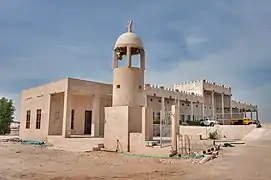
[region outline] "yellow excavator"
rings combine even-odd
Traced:
[[[254,121],[248,118],[245,118],[241,119],[232,119],[231,121],[231,125],[247,125],[254,124]]]

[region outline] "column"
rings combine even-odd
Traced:
[[[113,58],[114,56],[112,67],[113,65],[113,69],[118,68],[118,60],[116,52],[114,50],[113,54]]]
[[[162,141],[162,135],[163,137],[162,133],[163,127],[162,129],[162,124],[165,118],[165,98],[163,97],[161,97],[161,106],[160,121],[160,143]],[[159,144],[161,144],[162,147],[162,143]]]
[[[214,105],[215,107],[215,103],[214,100],[215,102],[214,95],[214,91],[212,91],[212,118],[215,119],[215,108]]]
[[[247,118],[246,109],[243,109],[244,117],[245,118]]]
[[[258,122],[259,121],[258,114],[258,110],[256,110],[256,121]]]
[[[91,132],[91,136],[98,137],[100,134],[99,130],[100,126],[99,128],[100,122],[100,105],[101,97],[98,96],[100,95],[96,95],[93,97],[92,104],[92,121]]]
[[[230,119],[232,119],[232,95],[230,95]]]
[[[132,65],[131,60],[131,47],[129,46],[127,46],[127,55],[126,53],[127,59],[127,66],[130,67],[131,67],[131,63]]]
[[[191,105],[190,116],[190,120],[193,121],[194,119],[193,118],[194,112],[193,101],[191,101],[190,107]]]
[[[178,97],[177,99],[177,106],[181,107],[180,106],[180,101]]]
[[[180,110],[179,106],[173,105],[171,108],[172,115],[171,116],[172,125],[171,136],[172,144],[173,152],[174,150],[176,154],[178,150],[178,145],[179,141],[178,139],[180,132],[179,133],[180,129],[180,124],[179,126],[180,118]]]
[[[148,96],[147,95],[143,95],[145,96],[145,107],[149,106],[148,105]]]
[[[145,70],[145,53],[144,49],[141,49],[140,52],[140,68],[144,70]]]
[[[66,90],[64,93],[64,99],[63,116],[62,132],[62,136],[65,138],[66,138],[70,137],[71,133],[71,94],[69,94]]]
[[[165,99],[163,96],[161,99],[161,116],[159,116],[163,119],[165,119]]]
[[[221,97],[222,105],[221,103],[222,112],[222,117],[224,122],[224,93],[222,93]]]
[[[250,114],[251,116],[251,120],[253,120],[253,111],[251,109]]]
[[[177,96],[175,96],[175,105],[180,106],[180,104],[179,100]]]
[[[205,105],[204,100],[205,100],[204,96],[204,92],[203,90],[203,93],[202,102],[203,100],[202,105],[202,119],[204,119],[205,113]]]

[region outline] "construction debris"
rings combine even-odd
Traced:
[[[235,146],[230,143],[225,143],[224,142],[223,147],[233,147]]]
[[[205,163],[217,157],[218,155],[218,151],[213,152],[212,154],[208,155],[207,155],[198,163],[201,164]]]
[[[8,138],[6,139],[0,139],[0,142],[22,142],[20,138]]]
[[[27,144],[38,145],[45,145],[45,142],[44,141],[34,140],[23,140],[21,141],[23,144]]]

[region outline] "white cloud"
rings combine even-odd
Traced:
[[[180,59],[174,68],[159,72],[149,71],[147,77],[147,81],[167,85],[171,85],[175,83],[178,83],[189,80],[203,79],[204,78],[221,83],[232,86],[234,98],[252,103],[256,103],[259,105],[260,117],[263,120],[268,121],[270,111],[271,113],[271,105],[270,107],[271,96],[270,92],[271,88],[271,82],[265,82],[261,79],[259,79],[259,85],[255,86],[251,85],[250,77],[253,77],[253,71],[271,67],[271,54],[269,48],[271,45],[270,36],[260,28],[252,30],[248,30],[238,37],[235,38],[231,43],[230,49],[218,51],[196,60],[190,60]]]

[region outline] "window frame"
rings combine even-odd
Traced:
[[[74,128],[74,122],[75,110],[73,108],[71,111],[71,130],[75,129]]]
[[[26,120],[25,129],[30,129],[31,125],[31,110],[27,110],[26,113]]]
[[[41,115],[42,117],[41,113],[42,115],[42,110],[41,109],[37,109],[36,114],[36,129],[41,129]]]

